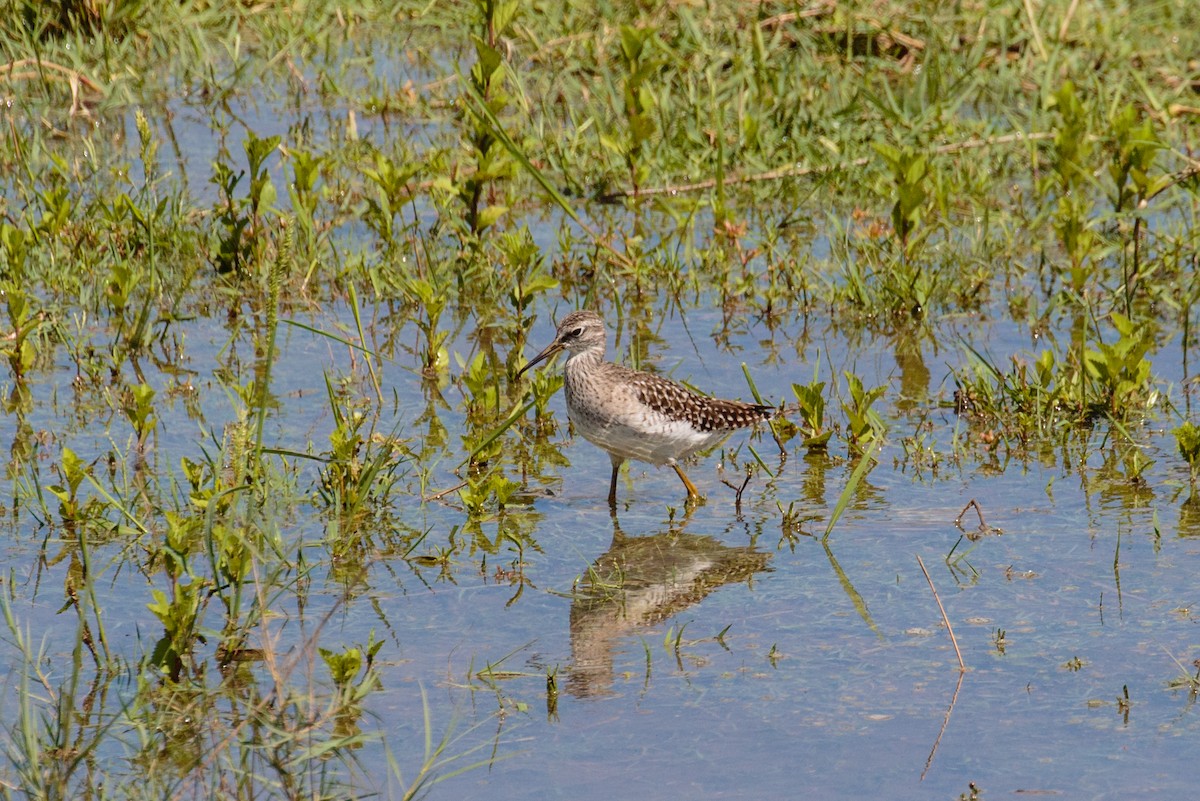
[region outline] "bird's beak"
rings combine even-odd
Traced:
[[[561,351],[564,347],[562,342],[556,339],[539,353],[522,368],[517,372],[517,379],[536,365]]]

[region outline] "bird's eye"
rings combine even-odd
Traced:
[[[583,332],[582,327],[577,327],[570,332],[570,336],[573,338],[577,338],[581,336]]]

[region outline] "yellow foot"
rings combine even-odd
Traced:
[[[671,465],[687,489],[688,497],[685,505],[688,507],[693,507],[704,503],[705,499],[698,491],[694,485],[680,467],[676,464]]]

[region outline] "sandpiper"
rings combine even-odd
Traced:
[[[564,367],[568,416],[578,432],[608,453],[613,464],[608,503],[615,508],[618,471],[624,460],[635,459],[657,465],[670,464],[686,487],[690,504],[702,498],[678,463],[692,454],[719,444],[734,431],[774,417],[775,407],[707,397],[665,378],[606,361],[606,329],[603,319],[593,311],[581,310],[568,313],[558,324],[555,339],[518,372],[518,378],[539,363],[564,349],[571,353]]]

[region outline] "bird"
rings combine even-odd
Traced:
[[[735,431],[772,418],[777,410],[772,406],[719,399],[699,394],[676,382],[651,373],[636,370],[605,360],[607,333],[603,318],[592,310],[571,311],[557,323],[555,339],[517,372],[517,379],[538,364],[566,349],[570,355],[564,367],[564,384],[569,420],[583,437],[608,453],[612,466],[608,504],[615,510],[618,472],[625,460],[634,459],[658,466],[670,465],[684,484],[690,505],[702,501],[702,497],[679,463],[695,453],[716,446]]]

